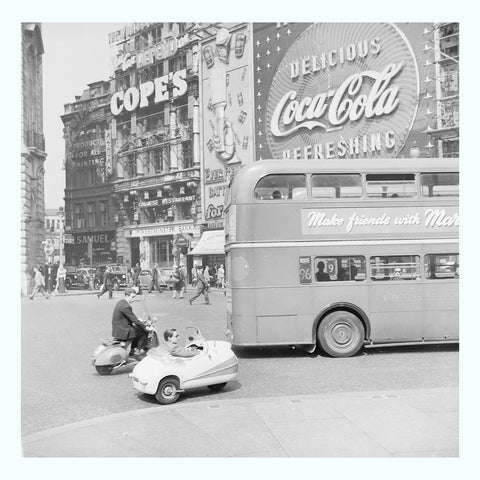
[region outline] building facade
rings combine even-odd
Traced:
[[[425,45],[424,49],[426,57],[425,64],[431,73],[427,83],[432,86],[426,94],[426,100],[429,104],[428,113],[431,120],[427,127],[427,132],[432,138],[438,152],[438,156],[445,157],[459,157],[459,27],[459,23],[436,23],[430,28],[424,29]]]
[[[41,25],[36,23],[23,23],[21,27],[22,31],[22,63],[21,106],[21,137],[22,141],[21,154],[21,230],[20,234],[21,250],[21,291],[23,295],[30,293],[33,266],[45,263],[45,255],[43,246],[44,238],[44,210],[45,206],[44,197],[44,163],[46,159],[45,144],[43,129],[43,95],[42,56],[44,52],[41,29]]]
[[[109,107],[111,81],[100,81],[88,85],[88,87],[81,96],[77,96],[74,103],[65,105],[65,111],[62,116],[66,149],[65,160],[66,183],[65,194],[65,255],[67,265],[85,265],[116,262],[115,226],[113,213],[114,207],[111,195],[112,188],[111,183],[112,177],[106,166],[107,147],[111,118]]]
[[[62,219],[60,215],[60,211],[55,209],[51,209],[45,208],[44,227],[44,232],[45,242],[51,243],[54,249],[51,258],[52,263],[56,264],[60,262],[60,244],[62,232]]]
[[[62,117],[65,127],[66,155],[66,264],[119,262],[149,268],[155,263],[162,266],[191,262],[187,255],[193,245],[200,237],[200,226],[202,215],[200,197],[200,154],[198,40],[217,31],[215,26],[179,23],[130,24],[109,36],[112,55],[112,75],[110,80],[93,84],[73,103],[65,106],[65,113]]]

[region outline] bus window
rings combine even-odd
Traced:
[[[409,256],[378,256],[370,258],[371,272],[371,280],[415,280],[420,278],[420,257],[415,255]]]
[[[268,175],[262,178],[257,184],[254,191],[254,198],[257,200],[261,200],[294,199],[303,200],[307,198],[306,189],[306,177],[302,174],[279,174],[275,175]]]
[[[317,282],[330,281],[359,281],[365,279],[365,258],[360,256],[339,256],[337,257],[316,257],[314,261],[315,269],[315,278]]]
[[[357,174],[312,174],[312,198],[356,198],[361,197],[362,193],[361,184],[361,176]]]
[[[459,197],[459,173],[421,173],[420,178],[421,190],[422,196],[431,197]]]
[[[368,197],[377,198],[403,198],[416,197],[417,194],[414,174],[366,174],[366,193]]]
[[[432,254],[430,255],[425,255],[425,277],[429,279],[446,279],[459,278],[459,254]]]

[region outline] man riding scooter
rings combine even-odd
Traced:
[[[142,358],[145,354],[145,350],[148,338],[148,331],[146,325],[140,320],[136,316],[133,312],[131,305],[137,294],[136,290],[132,288],[125,288],[125,298],[121,300],[116,304],[112,317],[112,336],[116,339],[124,341],[133,339],[132,346],[134,349],[134,356],[138,359]]]

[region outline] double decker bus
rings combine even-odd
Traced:
[[[317,346],[333,357],[351,357],[363,347],[407,344],[459,342],[458,298],[459,294],[459,178],[458,159],[402,159],[312,161],[262,160],[242,168],[231,183],[226,202],[225,223],[226,282],[228,331],[235,346],[301,345],[312,353]]]

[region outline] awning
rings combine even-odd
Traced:
[[[217,255],[224,254],[225,238],[225,234],[223,230],[204,231],[197,245],[187,254],[192,255]]]

